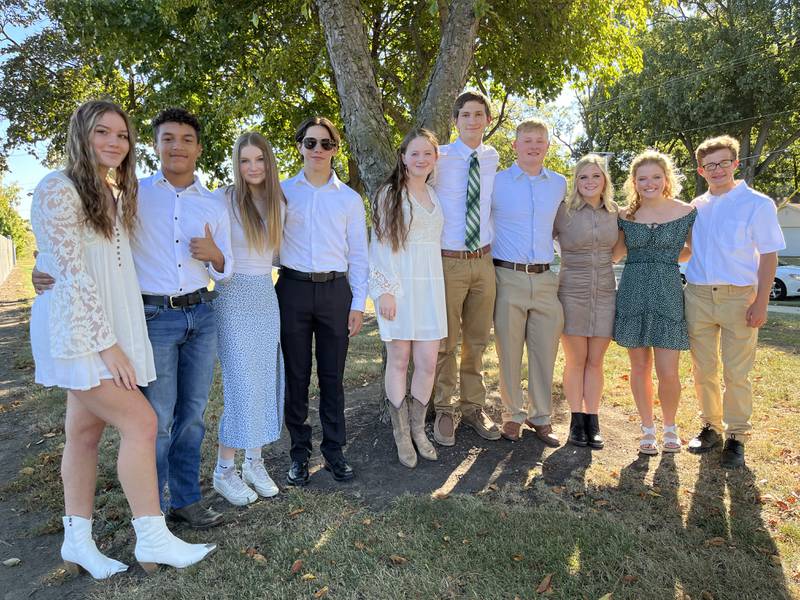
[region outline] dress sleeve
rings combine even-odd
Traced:
[[[369,247],[369,287],[370,295],[375,302],[382,294],[391,294],[396,298],[402,296],[403,291],[393,258],[393,252],[390,244],[379,241],[373,230]],[[376,201],[382,203],[384,196],[380,196]]]
[[[47,262],[46,268],[56,281],[50,293],[49,320],[50,348],[53,357],[63,359],[75,358],[104,350],[116,344],[116,338],[109,322],[94,279],[87,271],[83,253],[81,202],[76,190],[60,177],[49,177],[35,189],[32,205],[36,215],[31,219],[38,225],[35,229],[43,252],[42,263]]]

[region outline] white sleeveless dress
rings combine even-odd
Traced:
[[[431,341],[443,339],[447,334],[447,323],[444,280],[441,253],[441,239],[443,224],[443,213],[433,187],[428,186],[427,190],[434,205],[433,210],[428,212],[411,194],[405,193],[403,208],[405,224],[411,223],[405,247],[394,253],[390,245],[379,242],[373,232],[369,248],[370,273],[369,278],[370,295],[375,303],[381,341],[402,340]],[[393,294],[396,299],[397,310],[395,319],[390,321],[377,314],[378,297],[385,293]]]
[[[98,353],[118,343],[135,368],[137,385],[145,386],[156,378],[152,349],[148,338],[141,295],[126,231],[117,218],[112,239],[107,239],[85,223],[80,198],[70,179],[63,172],[52,172],[41,181],[34,192],[31,210],[31,223],[39,252],[35,268],[54,277],[56,282],[52,289],[38,296],[33,303],[30,326],[31,345],[36,367],[34,380],[42,385],[77,390],[87,390],[100,385],[100,380],[113,378]]]

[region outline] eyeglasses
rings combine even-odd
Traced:
[[[331,139],[325,138],[318,140],[312,137],[306,137],[302,140],[302,144],[306,149],[311,150],[315,148],[317,144],[321,145],[322,149],[326,151],[329,151],[337,147],[336,142]]]
[[[701,166],[705,171],[710,172],[716,171],[718,167],[719,168],[727,169],[732,165],[734,161],[730,159],[728,159],[718,162],[710,162]]]

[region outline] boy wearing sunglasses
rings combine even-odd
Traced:
[[[349,339],[361,330],[367,291],[368,259],[365,209],[360,195],[340,181],[332,167],[332,160],[340,144],[339,132],[330,120],[317,116],[305,120],[296,130],[295,141],[303,159],[303,168],[297,175],[281,183],[287,202],[282,244],[280,250],[280,276],[275,287],[279,302],[281,318],[281,340],[286,372],[285,422],[291,438],[291,466],[287,475],[288,485],[305,485],[309,477],[308,463],[312,448],[311,427],[308,423],[308,390],[311,373],[312,335],[315,341],[315,352],[320,393],[319,411],[323,434],[321,448],[326,468],[338,482],[353,479],[354,471],[345,459],[342,449],[346,441],[344,406],[343,374]]]
[[[766,323],[768,302],[777,266],[777,252],[786,246],[777,217],[776,206],[770,198],[750,188],[745,181],[736,180],[734,175],[738,164],[739,143],[728,135],[705,140],[696,149],[698,172],[708,183],[708,191],[692,201],[698,212],[691,236],[692,256],[686,271],[687,285],[684,292],[686,318],[688,326],[695,384],[703,427],[697,436],[689,442],[689,452],[703,453],[720,444],[723,433],[725,437],[721,461],[722,468],[744,467],[744,443],[751,432],[752,396],[749,374],[753,366],[759,327]],[[720,390],[718,369],[721,356],[725,393]]]

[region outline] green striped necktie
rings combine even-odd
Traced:
[[[470,252],[479,249],[480,239],[480,179],[479,164],[477,152],[473,151],[470,157],[470,162],[469,166],[466,208],[466,218],[465,245]]]

